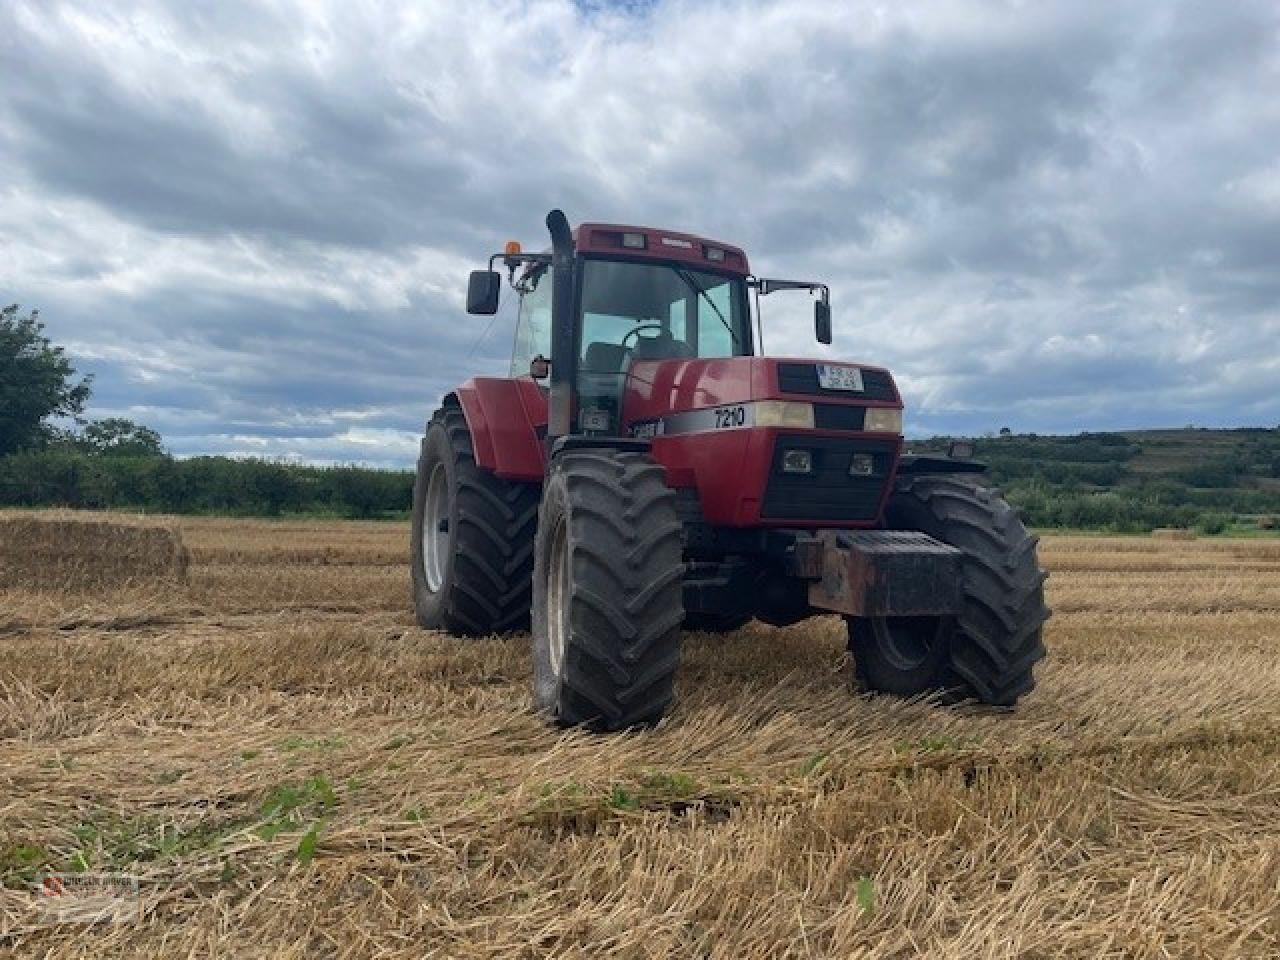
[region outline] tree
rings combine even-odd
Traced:
[[[999,431],[1000,437],[1005,438],[1011,437],[1012,433],[1011,429],[1007,426],[1002,426]]]
[[[77,445],[89,452],[106,456],[154,457],[165,455],[160,435],[152,429],[124,418],[108,418],[91,421],[77,439]]]
[[[61,347],[55,346],[43,335],[44,326],[39,320],[37,310],[23,315],[17,303],[0,308],[0,455],[43,445],[51,435],[51,428],[45,421],[52,417],[80,415],[89,396],[91,377],[87,376],[75,383],[75,370]]]

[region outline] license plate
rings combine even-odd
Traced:
[[[818,364],[816,366],[819,385],[822,389],[863,392],[864,388],[861,369],[855,366],[849,366]]]

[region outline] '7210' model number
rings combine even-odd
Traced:
[[[722,429],[746,426],[747,420],[747,413],[745,405],[738,405],[715,408],[713,412],[716,429]]]

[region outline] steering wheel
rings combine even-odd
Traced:
[[[660,332],[664,332],[663,325],[656,323],[640,324],[624,335],[620,344],[623,348],[627,348],[627,341],[634,336],[638,338],[639,332],[647,330],[655,330]]]

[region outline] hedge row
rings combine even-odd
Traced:
[[[167,513],[277,516],[286,513],[321,513],[364,518],[404,515],[411,507],[413,473],[348,466],[316,467],[260,460],[201,457],[180,460],[167,457],[113,457],[49,450],[0,456],[0,505],[134,508]]]
[[[63,506],[93,508],[128,508],[168,513],[276,516],[283,514],[323,514],[361,518],[404,517],[411,508],[413,473],[348,466],[318,467],[261,460],[202,457],[178,460],[167,457],[117,457],[47,450],[0,456],[0,506]],[[992,476],[1029,525],[1138,532],[1169,526],[1198,526],[1205,530],[1225,524],[1234,515],[1280,515],[1280,491],[1242,488],[1210,490],[1167,479],[1117,485],[1107,490],[1079,489],[1077,476],[1068,476],[1065,483],[1055,483],[1042,467],[1027,470],[1021,475],[1006,462],[992,470]],[[1096,461],[1083,469],[1101,471],[1108,466]]]

